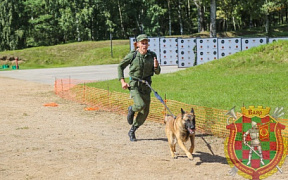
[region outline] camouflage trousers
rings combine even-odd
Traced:
[[[137,89],[132,89],[134,90],[130,90],[130,94],[132,99],[133,99],[134,103],[132,107],[132,109],[134,112],[138,112],[136,116],[133,121],[133,125],[137,127],[140,127],[145,121],[146,120],[149,113],[151,97],[150,95],[151,91],[148,91],[142,92]]]

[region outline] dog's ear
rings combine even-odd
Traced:
[[[181,107],[181,113],[182,115],[186,113],[185,112]]]
[[[195,114],[194,113],[194,109],[192,108],[191,108],[191,113]]]
[[[184,116],[185,112],[181,107],[181,114],[183,120],[183,114]]]

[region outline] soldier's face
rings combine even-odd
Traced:
[[[148,40],[143,40],[139,42],[138,41],[138,46],[141,53],[143,54],[147,53],[148,48],[149,44],[148,46]]]

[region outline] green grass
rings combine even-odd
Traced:
[[[51,46],[45,47],[38,47],[25,49],[21,50],[0,52],[0,57],[6,56],[9,57],[18,57],[24,61],[20,63],[20,69],[50,68],[57,67],[63,67],[80,66],[91,65],[112,64],[116,64],[120,62],[123,58],[129,51],[129,40],[113,40],[112,44],[113,54],[113,58],[111,55],[110,41],[97,41],[80,42],[62,45]],[[0,61],[1,64],[5,64],[14,65],[8,61],[6,62]]]
[[[153,87],[163,98],[166,93],[167,99],[175,100],[189,104],[203,106],[211,107],[219,109],[229,109],[235,105],[238,112],[243,104],[247,107],[252,105],[257,106],[261,105],[265,107],[268,106],[273,109],[282,105],[287,113],[288,103],[287,92],[288,88],[288,42],[282,41],[266,45],[261,46],[237,53],[233,55],[201,65],[189,68],[175,73],[155,75],[153,78]],[[120,83],[117,79],[112,80],[88,84],[94,87],[106,89],[109,87],[109,90],[128,93],[128,91],[122,90]]]

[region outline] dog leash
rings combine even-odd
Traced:
[[[154,93],[155,97],[163,104],[168,111],[169,111],[170,115],[172,115],[175,120],[176,118],[175,114],[174,116],[173,114],[167,106],[159,94],[152,88],[148,82],[149,81],[138,79],[138,81],[143,83],[147,85]]]

